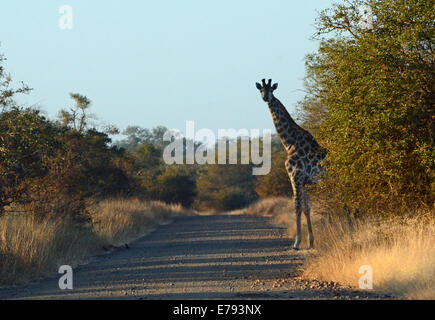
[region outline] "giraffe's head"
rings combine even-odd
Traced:
[[[278,85],[277,83],[271,85],[272,81],[273,80],[269,79],[267,85],[265,79],[262,79],[262,85],[261,85],[258,83],[256,83],[257,90],[258,89],[261,93],[262,99],[266,102],[271,102],[273,99],[273,91],[277,89]]]

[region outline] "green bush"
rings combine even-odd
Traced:
[[[89,129],[82,126],[80,131],[48,120],[37,111],[29,108],[20,108],[13,105],[8,108],[4,108],[0,115],[0,216],[5,210],[12,211],[23,211],[39,216],[58,214],[69,214],[78,218],[83,218],[86,199],[92,197],[102,198],[122,194],[127,194],[131,188],[131,182],[127,174],[128,159],[122,150],[109,145],[111,141],[107,134],[93,129]]]
[[[435,181],[434,101],[435,97],[434,46],[434,32],[435,10],[433,0],[353,0],[337,4],[331,9],[322,12],[317,22],[317,35],[320,40],[319,51],[307,57],[307,95],[301,103],[303,114],[322,145],[328,149],[329,177],[322,186],[350,207],[380,210],[402,209],[414,205],[433,206]]]
[[[160,200],[169,203],[177,203],[187,207],[191,207],[194,201],[196,194],[196,188],[195,173],[187,166],[174,165],[170,166],[165,166],[162,172],[157,176],[152,185],[152,189],[150,191],[154,199]]]
[[[249,165],[206,165],[201,168],[197,182],[198,197],[196,202],[198,208],[213,209],[225,211],[241,208],[256,200],[257,196],[254,189],[256,178],[252,174],[252,167]]]

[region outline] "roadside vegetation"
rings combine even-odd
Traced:
[[[327,163],[328,167],[328,178],[322,182],[319,194],[325,199],[333,198],[353,212],[368,214],[390,214],[399,215],[417,208],[433,208],[435,196],[435,143],[434,139],[435,101],[435,50],[435,8],[432,0],[348,0],[320,13],[316,23],[317,31],[315,37],[319,42],[319,49],[306,57],[307,74],[305,83],[306,97],[299,105],[300,117],[322,146],[328,149]]]
[[[359,271],[360,266],[371,266],[373,273],[373,290],[383,293],[392,294],[397,297],[411,299],[435,299],[435,223],[433,217],[433,212],[417,211],[406,217],[392,217],[381,219],[375,219],[367,217],[358,219],[345,219],[335,215],[320,219],[316,223],[316,253],[305,262],[303,276],[309,279],[315,279],[338,282],[357,288],[359,279],[362,275]]]
[[[315,239],[315,250],[310,252],[301,270],[302,278],[336,282],[358,289],[360,276],[359,267],[369,265],[373,271],[373,290],[400,298],[413,299],[435,299],[435,223],[433,211],[415,211],[405,217],[390,216],[386,217],[371,216],[351,217],[336,209],[326,207],[320,200],[312,201],[312,217]],[[281,197],[263,199],[243,209],[233,211],[229,214],[240,214],[261,215],[271,217],[273,222],[287,227],[289,231],[289,236],[294,237],[296,230],[294,208],[292,199]],[[308,237],[306,225],[303,218],[303,239],[302,246],[308,247]]]
[[[314,132],[320,143],[328,149],[328,176],[314,191],[327,214],[316,222],[318,252],[306,262],[304,276],[337,281],[355,286],[359,277],[358,270],[361,265],[372,266],[374,289],[393,293],[406,298],[435,299],[435,206],[435,143],[434,139],[435,101],[435,22],[435,7],[433,1],[421,0],[353,0],[337,4],[328,10],[321,12],[317,21],[317,39],[321,42],[318,51],[307,57],[306,99],[299,106],[306,126]]]
[[[435,8],[432,0],[348,0],[343,1],[320,13],[316,22],[317,31],[313,38],[319,42],[319,49],[306,57],[305,97],[299,104],[299,118],[304,127],[312,132],[320,144],[328,149],[327,164],[327,175],[320,184],[311,188],[315,241],[316,248],[306,261],[302,274],[306,277],[339,282],[358,288],[359,266],[366,265],[372,266],[374,289],[410,299],[435,299],[435,206],[435,143],[434,139],[435,101],[435,42]],[[288,225],[290,234],[294,236],[294,208],[289,198],[274,198],[257,202],[236,213],[264,214],[274,216],[276,221]]]
[[[56,274],[60,265],[69,265],[74,266],[85,261],[89,256],[109,251],[125,245],[151,231],[159,225],[178,215],[190,215],[195,213],[178,205],[171,205],[156,201],[146,201],[134,199],[108,199],[89,204],[87,208],[89,212],[89,221],[85,222],[75,220],[69,216],[51,216],[41,219],[26,212],[9,214],[0,218],[0,285],[23,283],[43,276]]]

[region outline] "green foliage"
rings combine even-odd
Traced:
[[[317,136],[320,143],[329,150],[328,157],[330,179],[323,184],[351,207],[381,209],[385,207],[404,207],[412,203],[432,206],[434,202],[435,173],[434,110],[435,69],[434,44],[435,6],[432,0],[352,0],[339,4],[321,13],[317,22],[317,38],[321,39],[318,52],[307,57],[307,97],[300,103],[304,119]]]
[[[135,177],[138,189],[137,192],[141,193],[144,198],[163,201],[170,203],[179,203],[187,207],[192,206],[196,193],[196,176],[197,166],[192,166],[174,165],[170,166],[163,164],[163,152],[164,148],[169,142],[163,140],[163,135],[167,130],[164,126],[160,126],[150,129],[146,129],[136,126],[130,126],[122,133],[128,137],[116,143],[116,145],[126,149],[133,160],[133,165],[131,175]]]
[[[12,79],[10,74],[6,73],[2,64],[6,59],[4,55],[0,54],[0,111],[5,111],[12,107],[18,107],[13,97],[19,94],[26,94],[33,90],[23,83],[22,82],[20,88],[12,88]]]
[[[133,150],[131,152],[135,160],[135,167],[137,171],[141,174],[143,171],[154,168],[162,164],[162,151],[160,150],[154,145],[147,142],[144,142],[139,145]]]
[[[25,202],[23,196],[27,192],[23,185],[26,180],[40,177],[45,175],[49,169],[47,165],[47,159],[55,155],[56,148],[60,147],[55,135],[60,131],[42,116],[40,116],[38,111],[28,109],[24,110],[12,106],[11,110],[0,113],[0,215],[3,210],[3,207],[10,204],[18,199]]]
[[[199,208],[227,210],[243,207],[257,199],[255,189],[257,177],[252,175],[252,165],[212,165],[208,166],[188,165],[167,165],[162,162],[163,149],[170,143],[162,139],[167,129],[162,126],[146,129],[135,126],[128,127],[123,133],[127,138],[112,145],[109,135],[117,130],[96,130],[91,120],[96,118],[90,112],[91,100],[85,96],[77,93],[69,94],[75,104],[71,108],[63,109],[59,112],[57,121],[51,121],[42,116],[36,110],[20,108],[14,102],[13,95],[27,92],[27,87],[11,90],[9,75],[4,82],[0,82],[0,101],[4,107],[0,115],[0,215],[4,211],[22,210],[39,216],[71,214],[76,218],[86,218],[85,203],[89,198],[101,198],[135,194],[147,199],[152,199],[181,204],[188,207],[194,204]],[[275,135],[272,141],[273,154],[282,151],[282,144]],[[236,141],[240,164],[242,152],[241,138]],[[277,172],[270,180],[281,179]],[[5,77],[4,69],[0,69],[0,77]],[[194,142],[194,151],[202,144]],[[283,167],[283,161],[277,167]]]
[[[122,132],[127,138],[123,140],[116,143],[117,145],[126,149],[130,151],[134,150],[142,144],[152,145],[158,150],[163,151],[164,147],[170,142],[163,141],[163,136],[167,129],[166,127],[162,126],[158,126],[151,129],[143,128],[136,126],[129,126]]]
[[[38,111],[30,109],[21,109],[13,107],[11,111],[0,113],[0,177],[1,187],[0,191],[1,211],[7,206],[20,204],[26,206],[27,210],[41,215],[68,212],[74,215],[81,215],[85,199],[91,196],[102,196],[106,197],[129,192],[130,182],[125,171],[121,165],[125,160],[122,151],[115,147],[109,147],[110,140],[106,134],[92,129],[82,133],[62,127],[57,126],[40,115]]]
[[[85,132],[88,127],[90,119],[95,118],[94,116],[89,114],[88,111],[91,105],[91,101],[87,97],[77,93],[70,93],[70,97],[74,100],[75,106],[69,110],[63,109],[59,112],[58,116],[61,123],[63,127],[68,127],[81,133]]]
[[[15,94],[28,92],[30,89],[23,85],[20,89],[10,89],[11,80],[1,67],[0,72],[0,103],[2,107],[0,114],[0,216],[6,211],[24,211],[38,216],[68,214],[78,218],[85,217],[85,201],[90,197],[105,197],[129,193],[132,188],[131,180],[127,174],[131,164],[130,158],[120,149],[110,145],[111,141],[107,134],[88,127],[90,117],[87,111],[91,103],[88,98],[79,94],[71,94],[77,105],[69,114],[65,111],[61,114],[64,118],[60,124],[46,119],[36,110],[18,107],[13,99]],[[0,63],[5,59],[0,56]]]
[[[201,208],[210,208],[225,211],[244,207],[258,198],[254,190],[255,182],[255,176],[252,175],[252,167],[249,165],[233,165],[227,164],[225,165],[206,165],[201,168],[197,182],[198,195],[197,206]]]
[[[72,130],[62,137],[63,147],[59,154],[58,160],[63,161],[71,159],[74,165],[70,169],[70,173],[74,178],[75,183],[72,186],[74,190],[79,190],[86,196],[110,197],[120,194],[127,194],[130,189],[130,182],[126,172],[124,171],[123,166],[129,159],[125,159],[123,151],[115,147],[109,147],[111,141],[107,134],[91,129],[82,134]]]
[[[150,191],[154,196],[154,198],[168,203],[179,203],[186,207],[191,207],[194,201],[196,194],[196,188],[195,173],[190,166],[171,165],[173,166],[165,166],[163,170],[156,178]]]

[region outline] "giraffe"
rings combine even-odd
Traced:
[[[309,199],[306,185],[316,183],[320,174],[324,172],[323,167],[319,164],[326,157],[326,150],[320,146],[310,133],[299,126],[291,117],[284,106],[272,93],[279,87],[277,83],[271,85],[273,80],[269,79],[267,85],[264,78],[262,84],[256,83],[257,90],[260,90],[262,98],[268,105],[278,135],[287,153],[287,159],[285,162],[285,167],[291,182],[294,197],[296,214],[297,232],[293,248],[298,251],[302,236],[301,229],[301,216],[303,211],[307,221],[309,236],[310,249],[313,248],[314,242],[310,213]]]

